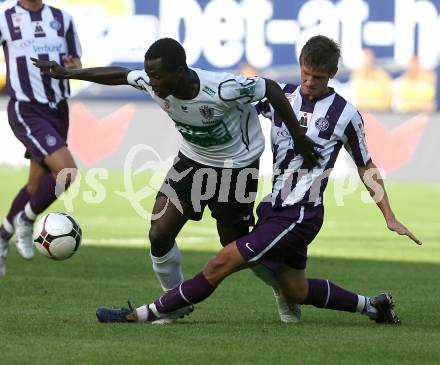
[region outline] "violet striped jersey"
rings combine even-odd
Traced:
[[[302,96],[299,85],[280,84],[307,136],[324,147],[319,150],[323,156],[320,167],[316,167],[310,171],[304,168],[302,156],[294,152],[294,143],[289,132],[278,114],[265,99],[256,104],[257,111],[272,120],[271,137],[273,156],[273,175],[271,199],[273,207],[283,207],[304,204],[311,204],[315,206],[322,204],[322,196],[338,154],[343,145],[353,159],[357,166],[366,166],[371,160],[366,144],[362,118],[356,108],[332,89],[327,93],[312,101]]]
[[[63,55],[70,55],[76,58],[81,57],[81,48],[72,17],[64,11],[44,4],[42,8],[35,12],[26,9],[18,4],[0,12],[0,40],[3,47],[7,69],[7,81],[6,90],[8,95],[13,99],[26,102],[30,101],[53,105],[70,96],[70,90],[68,80],[57,80],[40,74],[40,70],[31,63],[31,57],[47,60],[53,60],[61,64]]]
[[[264,140],[259,119],[256,110],[251,103],[263,99],[266,91],[265,80],[259,77],[251,77],[235,76],[228,73],[213,72],[195,68],[191,68],[198,76],[200,83],[199,94],[191,100],[182,100],[171,95],[163,99],[156,95],[149,84],[149,78],[144,70],[134,70],[128,73],[127,80],[130,85],[151,95],[153,99],[168,115],[174,122],[176,128],[183,137],[179,151],[192,160],[204,165],[222,168],[242,168],[249,165],[259,158],[264,149]]]

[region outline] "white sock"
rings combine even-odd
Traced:
[[[184,281],[183,274],[181,268],[181,257],[180,252],[175,242],[174,245],[170,251],[161,257],[155,257],[150,253],[153,269],[160,283],[163,290],[166,291],[171,289],[175,287]]]
[[[356,310],[358,312],[372,318],[377,318],[378,314],[378,313],[377,309],[370,304],[370,298],[364,296],[358,295],[358,304]]]
[[[363,313],[366,308],[367,298],[365,296],[359,295],[358,296],[358,302],[357,306],[356,311],[360,313]]]
[[[25,207],[24,210],[24,212],[29,221],[35,221],[36,217],[36,215],[33,211],[30,205],[30,202],[28,202]]]
[[[3,226],[6,231],[11,234],[15,233],[14,232],[14,228],[13,225],[9,222],[7,218],[5,217],[3,222]]]
[[[137,318],[138,316],[138,322],[146,322],[148,318],[148,314],[149,312],[148,307],[147,305],[143,305],[143,306],[136,308]]]

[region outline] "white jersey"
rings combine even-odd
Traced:
[[[258,112],[272,120],[271,139],[274,158],[273,186],[271,196],[273,207],[284,207],[299,204],[312,204],[316,206],[322,204],[322,195],[328,181],[329,176],[341,147],[344,146],[353,159],[357,166],[366,166],[371,160],[366,144],[362,119],[355,107],[332,89],[326,94],[313,101],[303,97],[300,92],[300,86],[288,84],[281,84],[286,96],[290,102],[300,124],[305,130],[307,136],[324,147],[320,151],[324,158],[320,161],[321,167],[309,171],[303,167],[303,157],[294,152],[294,144],[289,132],[278,114],[273,109],[267,100],[259,102],[256,106]]]
[[[28,10],[17,4],[0,12],[0,41],[3,46],[7,68],[7,80],[6,91],[11,98],[20,101],[32,101],[46,104],[51,103],[57,104],[60,100],[69,98],[70,92],[68,80],[59,80],[53,79],[48,76],[42,76],[39,69],[32,64],[31,57],[46,60],[53,60],[61,64],[63,55],[70,55],[77,58],[81,57],[81,49],[76,30],[71,16],[64,11],[44,4],[42,8],[35,12]]]
[[[153,91],[149,83],[149,78],[144,70],[136,70],[129,73],[127,79],[129,84],[150,94],[155,102],[165,111],[174,122],[177,129],[183,137],[180,150],[185,156],[199,163],[214,167],[220,167],[241,168],[249,165],[260,157],[264,149],[264,139],[256,110],[251,103],[262,99],[265,94],[265,80],[258,77],[247,78],[242,76],[236,76],[226,73],[212,72],[194,68],[190,68],[199,75],[200,87],[198,95],[194,99],[188,100],[178,99],[171,95],[162,100]]]

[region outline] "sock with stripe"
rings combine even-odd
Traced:
[[[343,311],[351,312],[362,311],[358,309],[362,306],[361,305],[365,306],[365,302],[364,297],[349,291],[338,286],[328,280],[316,279],[308,279],[309,289],[307,297],[303,304],[309,304],[319,308],[324,308]]]
[[[209,283],[201,271],[200,273],[191,279],[187,280],[180,285],[166,292],[157,300],[153,303],[156,309],[160,313],[169,313],[192,304],[199,303],[211,295],[215,291],[216,287]],[[152,321],[158,317],[150,310],[148,304],[136,309],[139,322]]]

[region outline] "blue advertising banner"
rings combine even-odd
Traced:
[[[135,68],[142,68],[144,52],[154,40],[166,36],[178,39],[186,48],[188,64],[206,69],[238,72],[244,64],[251,66],[260,74],[284,81],[298,80],[298,56],[303,45],[312,35],[323,34],[335,39],[341,46],[342,55],[338,77],[340,82],[345,83],[350,79],[352,71],[364,67],[366,62],[366,47],[374,57],[376,64],[388,73],[391,81],[400,78],[409,67],[430,71],[432,76],[420,77],[424,80],[414,89],[432,99],[430,108],[440,105],[438,86],[440,43],[435,41],[440,32],[440,0],[300,0],[114,0],[105,2],[96,0],[47,0],[49,4],[60,7],[70,12],[74,17],[83,46],[83,63],[86,67],[115,64]],[[143,97],[138,93],[121,88],[111,89],[82,84],[83,92],[89,96],[116,97],[126,95]],[[390,105],[397,110],[402,103],[399,95]],[[390,92],[402,86],[390,85]],[[5,1],[11,5],[17,1]]]
[[[410,0],[367,1],[363,0],[330,0],[294,1],[244,0],[240,1],[226,0],[199,1],[191,0],[137,0],[135,4],[135,14],[151,16],[150,22],[155,23],[155,38],[162,36],[171,36],[180,40],[188,51],[189,63],[206,68],[232,68],[245,61],[259,68],[289,64],[297,57],[302,46],[308,38],[316,34],[324,34],[338,41],[341,45],[343,66],[354,68],[361,64],[363,47],[373,48],[379,58],[389,58],[398,66],[405,67],[414,53],[418,55],[422,63],[430,68],[437,66],[440,48],[433,41],[433,36],[440,32],[440,1]]]

